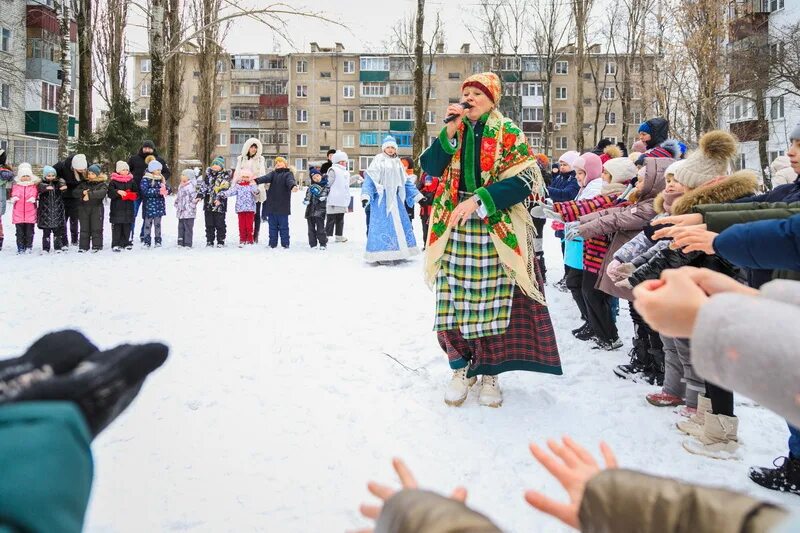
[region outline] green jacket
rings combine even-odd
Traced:
[[[749,203],[735,203],[700,205],[694,207],[693,212],[702,214],[708,230],[715,233],[720,233],[732,225],[762,220],[787,218],[796,214],[800,213],[800,202],[787,203],[781,202],[774,203],[762,202],[751,202]]]
[[[0,533],[24,532],[41,533],[57,532],[62,533],[81,532],[93,477],[93,462],[90,448],[91,436],[83,415],[72,402],[41,401],[12,404],[0,407]]]

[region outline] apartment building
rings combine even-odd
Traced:
[[[269,165],[276,155],[284,155],[304,178],[309,165],[323,161],[330,147],[348,152],[350,171],[364,171],[378,152],[385,136],[390,133],[397,139],[400,155],[411,155],[414,124],[413,60],[409,57],[395,54],[365,54],[345,51],[341,43],[329,48],[312,42],[308,52],[287,54],[238,54],[230,56],[228,83],[218,104],[220,141],[215,153],[225,156],[229,165],[233,165],[247,137],[260,137]],[[503,56],[497,66],[487,55],[471,53],[466,43],[455,53],[445,53],[441,48],[426,60],[426,90],[430,89],[426,115],[427,145],[439,134],[447,105],[460,101],[460,86],[469,75],[491,69],[500,73],[504,81],[503,110],[519,122],[535,150],[543,146],[544,100],[542,62],[534,56]],[[580,76],[575,68],[574,49],[566,48],[558,64],[551,89],[551,115],[552,127],[549,152],[556,157],[575,146],[576,125],[575,118],[577,83],[584,83],[585,92],[583,128],[587,147],[602,136],[622,141],[622,113],[616,81],[617,68],[613,57],[599,53],[599,47],[590,51],[587,71]],[[643,90],[647,83],[651,84],[649,63],[637,62],[632,78],[629,142],[652,108]],[[181,122],[181,159],[197,159],[183,139],[193,137],[191,125],[196,118],[196,108],[187,104],[186,117]],[[146,120],[147,72],[135,68],[134,102],[141,107],[141,119]],[[147,55],[134,55],[139,65],[148,65]],[[191,61],[187,61],[185,80],[191,80]],[[189,86],[184,93],[191,99],[194,88]]]
[[[12,0],[5,2],[0,2],[0,66],[0,123],[0,149],[8,150],[11,138],[25,134],[25,85],[26,51],[25,45],[26,35],[26,0]]]

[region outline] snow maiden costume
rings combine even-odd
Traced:
[[[406,172],[399,157],[387,155],[384,151],[390,147],[398,148],[395,139],[390,135],[383,140],[382,152],[376,156],[365,173],[365,180],[362,186],[362,200],[369,201],[370,213],[369,227],[365,258],[369,262],[376,262],[404,260],[419,253],[410,219],[404,206],[412,206],[424,197],[407,178]]]
[[[522,131],[494,107],[474,123],[464,117],[453,140],[448,139],[446,128],[421,157],[422,168],[430,175],[442,177],[433,202],[425,265],[427,283],[435,287],[437,298],[435,325],[440,346],[447,353],[454,375],[451,389],[458,378],[473,384],[475,375],[484,375],[481,403],[496,407],[502,402],[483,402],[483,392],[488,378],[496,389],[496,375],[506,371],[523,370],[561,375],[562,371],[554,331],[541,289],[543,283],[535,261],[533,224],[525,206],[530,196],[539,197],[544,191],[543,179]],[[497,106],[502,95],[499,78],[493,72],[470,76],[461,87],[476,87]],[[463,225],[448,229],[449,217],[460,202],[477,195],[482,205]],[[464,400],[451,400],[449,388],[446,403],[458,406]]]

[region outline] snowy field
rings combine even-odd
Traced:
[[[196,219],[194,250],[176,248],[177,223],[171,205],[164,221],[164,249],[111,253],[109,226],[105,227],[106,249],[100,253],[16,257],[10,212],[4,217],[6,242],[0,257],[5,275],[0,326],[0,353],[15,355],[44,332],[65,327],[79,328],[102,347],[133,341],[162,340],[171,347],[168,363],[147,382],[135,403],[94,442],[96,474],[86,528],[88,532],[199,531],[338,532],[366,525],[357,512],[359,503],[369,501],[366,480],[395,482],[389,459],[404,457],[424,487],[445,491],[462,484],[470,490],[469,502],[510,532],[565,531],[565,527],[530,508],[523,500],[523,490],[532,488],[567,498],[560,487],[529,455],[527,443],[568,434],[595,451],[601,437],[611,445],[624,467],[730,488],[789,505],[800,505],[800,498],[761,489],[747,479],[748,465],[769,465],[774,457],[786,453],[787,428],[780,418],[739,396],[736,407],[743,444],[742,460],[724,462],[690,455],[681,448],[682,435],[673,427],[679,417],[671,409],[650,407],[643,396],[655,388],[620,380],[611,373],[614,365],[625,362],[633,328],[624,305],[620,320],[625,349],[612,353],[594,351],[569,335],[579,320],[570,297],[549,287],[547,293],[561,351],[565,376],[514,373],[500,377],[506,404],[497,410],[477,406],[477,386],[462,408],[447,408],[442,398],[450,372],[432,331],[434,297],[421,280],[421,257],[399,267],[370,266],[362,261],[365,222],[362,211],[345,216],[346,244],[331,243],[327,252],[308,249],[301,194],[297,193],[291,222],[292,250],[267,250],[265,224],[260,245],[239,250],[236,214],[229,208],[227,249],[205,249],[203,219]],[[547,252],[550,282],[561,278],[560,248],[548,229]],[[37,228],[35,250],[40,249],[41,234]]]

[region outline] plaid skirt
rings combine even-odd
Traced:
[[[447,354],[451,368],[457,369],[469,366],[468,375],[495,375],[508,371],[522,370],[561,375],[562,371],[556,338],[547,307],[526,296],[505,273],[485,224],[474,215],[465,226],[454,228],[442,259],[442,266],[437,279],[437,309],[435,327],[440,346]],[[545,287],[538,266],[533,261],[538,286]]]

